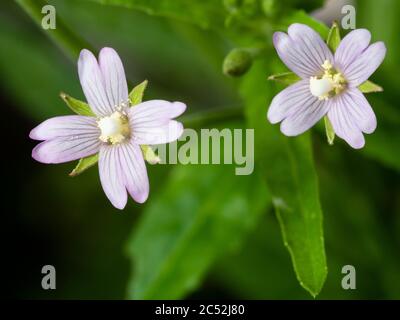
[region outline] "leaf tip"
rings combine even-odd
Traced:
[[[326,279],[327,272],[326,270],[323,280],[320,285],[317,286],[319,287],[311,287],[307,285],[303,282],[299,281],[300,285],[314,298],[312,299],[316,299],[321,292]]]

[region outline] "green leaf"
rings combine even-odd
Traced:
[[[128,297],[136,299],[179,299],[196,288],[215,259],[236,248],[241,244],[247,234],[256,226],[270,199],[263,181],[254,174],[247,176],[235,176],[234,168],[228,165],[212,166],[181,165],[174,168],[166,185],[161,193],[155,195],[143,214],[142,219],[128,242],[127,254],[134,263],[133,275],[128,284]]]
[[[137,104],[141,103],[144,95],[144,92],[146,89],[149,81],[145,80],[143,82],[136,86],[132,89],[129,95],[130,103],[131,101],[131,106],[137,105]]]
[[[281,228],[285,245],[289,250],[297,277],[301,285],[315,297],[321,290],[326,278],[327,272],[324,244],[322,220],[322,211],[320,205],[317,178],[314,165],[310,135],[307,133],[295,138],[284,136],[279,130],[279,126],[273,126],[261,115],[266,113],[266,106],[272,99],[277,92],[272,82],[265,82],[264,72],[270,67],[277,66],[276,60],[271,59],[270,64],[260,60],[246,77],[241,88],[241,92],[246,105],[246,115],[249,127],[253,127],[257,132],[255,144],[257,166],[262,167],[264,177],[271,192],[275,209]]]
[[[340,30],[339,25],[336,23],[338,22],[334,22],[329,32],[327,40],[327,44],[328,46],[332,51],[334,53],[339,45],[341,41]]]
[[[292,72],[283,72],[285,73],[281,73],[269,76],[268,79],[269,80],[276,81],[285,85],[290,85],[295,83],[302,79],[294,73]]]
[[[262,299],[283,299],[287,300],[298,299],[310,299],[309,294],[302,287],[298,286],[291,263],[286,251],[282,249],[282,242],[279,229],[276,224],[276,219],[273,214],[269,214],[260,220],[255,230],[253,230],[241,249],[220,259],[212,271],[210,278],[213,283],[221,284],[231,294],[233,294],[232,298],[237,299],[261,300]]]
[[[112,5],[125,7],[142,11],[150,15],[162,16],[176,19],[194,24],[204,28],[223,28],[226,14],[222,1],[208,0],[197,1],[177,0],[89,0],[104,5]]]
[[[333,145],[335,137],[335,133],[331,123],[328,117],[329,116],[324,116],[325,132],[326,132],[327,140],[329,145]]]
[[[98,158],[99,158],[98,154],[94,154],[96,155],[93,155],[83,158],[80,159],[77,165],[72,171],[69,175],[72,177],[74,177],[80,174],[86,170],[93,166],[98,162]]]
[[[91,116],[95,117],[96,116],[92,111],[88,104],[82,101],[76,99],[62,92],[61,94],[60,92],[60,96],[70,109],[74,112],[80,115],[87,116]]]
[[[384,91],[382,87],[376,84],[371,81],[367,80],[367,81],[361,84],[358,88],[361,92],[366,93],[371,93],[382,92]]]

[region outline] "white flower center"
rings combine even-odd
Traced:
[[[124,113],[117,111],[109,116],[101,118],[97,123],[101,131],[101,134],[99,138],[102,141],[111,144],[115,144],[120,143],[130,136],[130,130],[128,117]]]
[[[331,80],[327,78],[317,79],[319,78],[314,77],[310,79],[310,88],[312,95],[317,97],[326,96],[330,92],[333,90],[334,86]]]
[[[336,71],[333,67],[330,61],[326,60],[322,66],[324,70],[324,74],[319,77],[310,77],[310,90],[312,95],[319,98],[321,100],[326,100],[339,94],[346,88],[347,83],[345,79],[341,73]]]

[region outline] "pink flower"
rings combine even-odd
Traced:
[[[32,150],[32,157],[36,160],[43,163],[62,163],[78,159],[99,153],[99,171],[101,183],[104,191],[111,202],[116,208],[123,209],[127,202],[127,191],[136,202],[143,203],[148,198],[149,190],[149,183],[145,163],[140,146],[143,144],[150,145],[168,143],[179,138],[183,131],[182,124],[172,119],[182,114],[186,110],[186,105],[180,102],[170,102],[162,100],[151,100],[131,107],[128,95],[128,89],[123,66],[119,56],[113,48],[103,48],[100,52],[98,62],[92,53],[86,49],[81,51],[78,63],[78,69],[81,85],[89,105],[96,117],[78,115],[54,117],[43,122],[30,132],[30,138],[43,141]]]
[[[323,117],[327,115],[337,136],[343,139],[354,148],[362,148],[365,143],[363,133],[372,133],[376,128],[377,123],[375,115],[367,100],[357,87],[367,80],[376,70],[382,62],[386,53],[384,42],[378,42],[370,45],[371,33],[364,29],[358,29],[351,32],[342,40],[334,55],[331,52],[326,44],[314,30],[304,24],[292,24],[288,30],[288,34],[281,32],[276,32],[272,40],[279,56],[286,66],[303,79],[290,86],[278,94],[273,100],[268,111],[268,119],[273,124],[281,122],[281,132],[288,136],[297,136],[310,128]]]

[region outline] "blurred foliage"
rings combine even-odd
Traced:
[[[271,37],[274,30],[286,30],[290,22],[308,23],[326,38],[329,29],[305,13],[322,6],[322,1],[226,0],[187,1],[181,0],[56,0],[47,2],[56,6],[59,31],[68,29],[61,38],[56,30],[40,30],[15,2],[0,3],[0,67],[2,99],[7,118],[6,128],[18,142],[7,139],[6,144],[15,160],[6,174],[12,193],[6,193],[11,254],[20,281],[12,287],[11,296],[26,298],[174,298],[195,297],[297,299],[310,297],[297,283],[296,276],[312,294],[318,293],[327,277],[319,298],[400,298],[400,193],[399,174],[400,112],[396,70],[400,63],[399,21],[400,3],[396,0],[363,0],[357,2],[357,26],[370,29],[374,40],[385,40],[389,56],[372,80],[385,88],[383,93],[367,95],[378,117],[378,130],[366,138],[366,147],[361,151],[352,150],[338,138],[333,147],[327,145],[323,129],[297,138],[286,138],[265,119],[268,103],[280,87],[266,79],[269,75],[285,71],[272,48]],[[49,117],[71,113],[58,96],[62,90],[83,101],[75,64],[70,60],[86,42],[95,49],[110,45],[119,52],[131,83],[150,80],[145,99],[158,98],[185,101],[190,107],[183,123],[204,127],[210,118],[217,122],[210,126],[227,127],[233,125],[221,115],[238,117],[243,105],[245,111],[236,127],[252,127],[256,128],[255,173],[248,177],[235,176],[232,166],[201,165],[195,166],[148,166],[151,188],[149,201],[141,206],[131,200],[123,214],[112,208],[102,191],[95,167],[73,180],[67,176],[73,165],[45,166],[32,161],[29,156],[33,144],[27,138],[29,130],[39,122]],[[234,48],[263,48],[249,71],[239,79],[226,78],[221,71],[224,58]],[[40,268],[45,264],[55,264],[57,271],[57,291],[49,292],[40,289]],[[341,289],[341,267],[347,264],[355,265],[357,272],[357,291]],[[289,247],[297,275],[293,270],[290,259],[282,243],[280,228]],[[74,47],[68,43],[75,35],[80,41]],[[200,112],[207,116],[195,118]],[[323,230],[321,206],[324,213]]]
[[[198,287],[203,276],[210,266],[218,257],[231,251],[239,246],[249,231],[253,229],[260,215],[266,209],[268,194],[262,181],[258,177],[242,176],[235,177],[238,181],[233,184],[232,177],[235,167],[226,165],[221,167],[214,165],[200,167],[195,165],[185,166],[180,165],[173,170],[163,192],[150,204],[143,214],[143,218],[132,238],[129,242],[128,255],[133,257],[135,274],[128,288],[128,296],[132,298],[172,299],[181,298]]]

